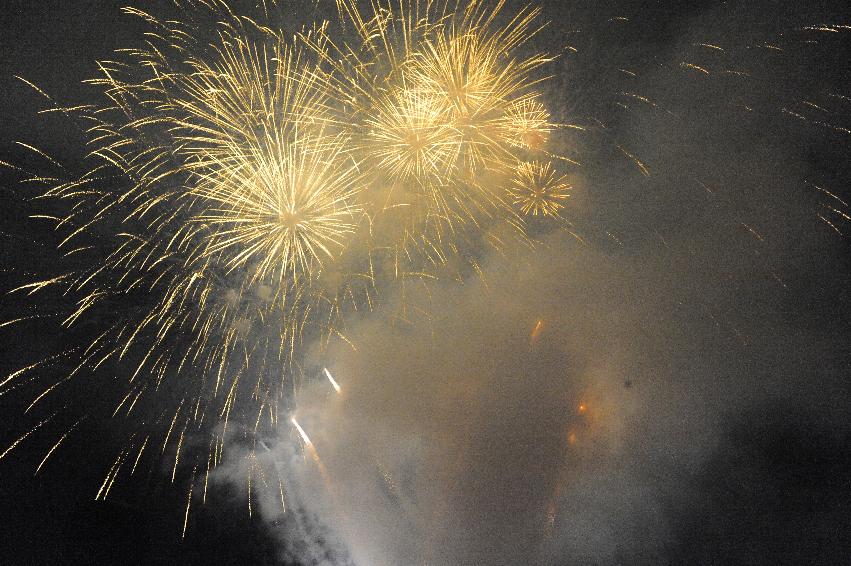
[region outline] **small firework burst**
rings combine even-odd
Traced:
[[[550,135],[554,128],[550,115],[544,104],[535,98],[525,97],[513,103],[508,112],[506,127],[509,133],[509,143],[517,147],[533,151],[540,151],[545,147]]]
[[[519,165],[515,173],[509,193],[514,204],[519,208],[523,215],[557,217],[564,206],[564,201],[569,197],[571,186],[566,176],[558,173],[551,163],[531,162],[524,162]]]

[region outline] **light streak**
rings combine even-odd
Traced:
[[[323,368],[323,370],[326,376],[335,390],[338,394],[341,393],[341,388],[340,386],[332,376],[328,369],[327,368]]]
[[[304,430],[296,420],[295,417],[291,417],[291,422],[296,429],[300,435],[305,444],[312,447],[312,443]]]

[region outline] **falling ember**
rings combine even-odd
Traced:
[[[4,457],[23,441],[30,435],[36,431],[40,428],[45,424],[51,421],[56,415],[56,412],[54,414],[38,423],[27,432],[20,437],[14,442],[4,451],[0,455],[0,459],[4,458]]]
[[[193,467],[192,475],[192,479],[190,482],[189,489],[187,495],[187,501],[185,509],[183,527],[181,537],[183,539],[185,539],[187,529],[193,489],[196,470],[196,467]]]
[[[71,428],[62,435],[59,439],[48,451],[37,467],[34,475],[37,475],[40,470],[53,453],[66,438],[79,424],[86,417],[83,417],[76,422]]]
[[[544,538],[549,541],[552,538],[553,534],[556,517],[556,507],[554,502],[548,503],[546,521],[544,528]]]
[[[548,540],[552,538],[556,519],[557,517],[557,502],[561,496],[562,486],[561,482],[556,484],[556,485],[552,496],[547,504],[546,517],[544,528],[544,537]]]
[[[319,472],[326,486],[330,488],[331,484],[331,480],[328,471],[314,446],[304,430],[299,424],[294,417],[291,417],[291,422],[298,431],[305,445],[305,449],[306,451],[317,465]]]
[[[297,430],[305,443],[305,444],[309,445],[313,445],[303,428],[299,424],[293,416],[291,422]]]
[[[341,393],[341,388],[340,386],[332,376],[327,368],[323,368],[324,373],[338,394]]]
[[[530,338],[530,348],[532,348],[537,341],[539,336],[543,330],[543,319],[538,319],[531,333]]]

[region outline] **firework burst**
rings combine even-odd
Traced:
[[[269,21],[247,19],[220,2],[177,4],[202,23],[163,21],[132,7],[125,10],[150,25],[147,48],[119,51],[115,61],[100,63],[100,75],[89,82],[103,95],[100,101],[76,108],[53,107],[80,122],[89,147],[89,171],[76,177],[50,159],[55,174],[32,174],[27,180],[45,187],[41,196],[66,211],[64,216],[44,216],[56,222],[60,253],[74,261],[74,268],[16,288],[17,293],[58,289],[74,303],[63,315],[63,327],[87,339],[87,345],[26,366],[0,383],[14,388],[32,369],[75,358],[75,369],[37,392],[32,407],[86,373],[91,379],[109,369],[125,377],[120,395],[86,414],[102,411],[132,423],[128,440],[110,466],[97,497],[106,497],[122,471],[134,472],[145,454],[173,454],[172,481],[181,463],[204,473],[204,498],[209,472],[221,461],[233,414],[239,415],[239,433],[255,442],[261,431],[287,425],[305,369],[301,345],[317,342],[323,349],[334,335],[345,341],[345,319],[352,311],[373,308],[379,284],[418,285],[439,277],[459,278],[479,270],[479,258],[514,241],[529,245],[523,215],[559,216],[568,187],[551,165],[527,164],[528,155],[543,152],[555,128],[535,89],[548,56],[528,52],[526,41],[537,32],[538,9],[525,9],[502,25],[505,2],[457,4],[415,0],[375,5],[365,15],[352,0],[338,0],[340,42],[328,26],[312,26],[289,38]],[[136,308],[118,313],[113,306],[129,295],[139,298]],[[207,453],[189,448],[194,435],[206,436]],[[45,460],[80,422],[76,421],[45,456]],[[82,385],[81,402],[88,402],[90,382]]]
[[[551,163],[530,162],[520,164],[517,168],[509,193],[514,203],[524,215],[557,217],[564,206],[564,201],[568,198],[571,187],[567,180],[566,176],[558,174]]]
[[[475,268],[476,249],[492,251],[499,240],[481,240],[480,234],[496,225],[514,227],[513,241],[529,241],[521,221],[506,194],[506,187],[526,152],[543,151],[550,133],[554,128],[535,88],[544,79],[539,71],[551,58],[528,49],[528,42],[539,30],[537,9],[524,9],[504,23],[499,23],[506,10],[504,1],[456,5],[451,2],[423,2],[377,3],[365,10],[349,0],[339,0],[342,29],[353,29],[359,41],[340,43],[306,40],[330,69],[328,88],[341,104],[356,153],[376,176],[366,194],[368,213],[379,234],[402,232],[384,247],[396,273],[421,274],[428,265],[442,272],[462,254],[470,259],[461,263]]]

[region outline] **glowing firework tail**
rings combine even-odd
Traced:
[[[331,384],[337,393],[341,393],[341,388],[340,386],[333,377],[327,368],[323,368],[324,373]]]
[[[307,446],[312,444],[308,436],[304,430],[299,424],[293,416],[291,420],[292,425],[296,428],[303,441]]]

